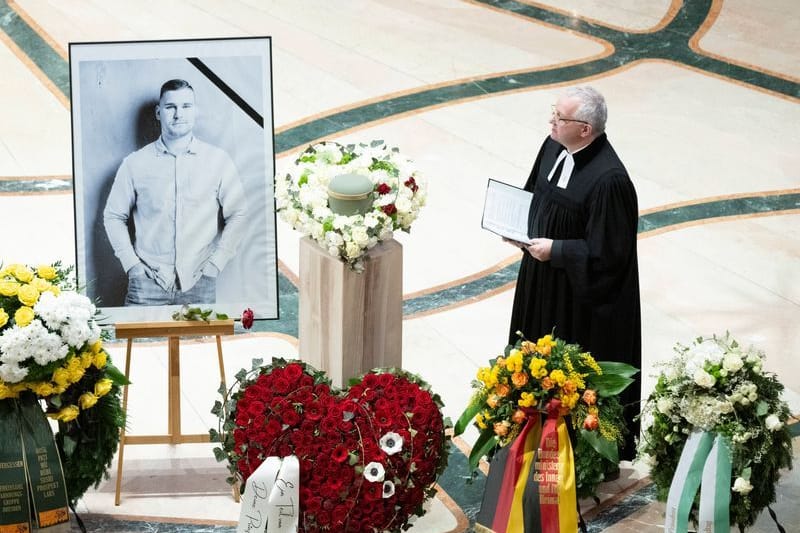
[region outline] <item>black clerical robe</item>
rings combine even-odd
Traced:
[[[558,188],[558,171],[549,182],[547,177],[563,147],[549,136],[540,150],[525,188],[534,193],[529,224],[529,236],[554,239],[550,262],[539,262],[525,251],[518,277],[512,313],[509,341],[513,344],[518,338],[516,332],[521,331],[527,339],[534,340],[554,330],[555,336],[580,345],[598,360],[621,361],[641,369],[641,321],[637,253],[638,206],[636,192],[625,168],[604,133],[589,145],[573,155],[575,165],[566,188]],[[622,395],[622,404],[635,404],[625,410],[629,422],[638,409],[642,382],[638,379]],[[634,453],[631,436],[622,456],[629,459]],[[632,433],[639,434],[637,423]]]

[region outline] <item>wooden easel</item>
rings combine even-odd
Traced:
[[[221,382],[226,384],[221,341],[221,335],[232,335],[234,331],[233,320],[216,320],[208,322],[200,321],[150,322],[134,323],[120,323],[115,325],[115,334],[118,339],[127,339],[125,375],[129,379],[132,347],[133,340],[139,338],[168,337],[169,370],[168,387],[168,434],[162,435],[126,436],[124,425],[120,432],[115,500],[115,505],[119,506],[123,466],[124,448],[126,444],[160,444],[201,443],[210,441],[209,434],[201,434],[185,435],[181,433],[180,380],[180,355],[179,346],[181,337],[216,336],[217,351]],[[123,412],[127,413],[128,385],[123,386]]]

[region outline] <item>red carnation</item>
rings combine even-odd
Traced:
[[[384,183],[382,183],[377,186],[376,190],[378,194],[383,195],[387,194],[391,192],[391,188],[388,184]]]
[[[409,177],[409,179],[404,182],[404,185],[412,190],[412,192],[416,192],[419,188],[414,178],[413,177]]]
[[[246,329],[250,329],[252,327],[254,320],[254,311],[250,308],[248,308],[243,311],[241,319],[242,326]]]
[[[383,206],[381,209],[387,216],[390,216],[396,213],[397,209],[394,203]]]
[[[348,459],[349,451],[345,445],[339,444],[333,451],[331,455],[334,461],[338,463],[343,463]]]

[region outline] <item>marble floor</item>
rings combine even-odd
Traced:
[[[548,128],[550,106],[563,88],[590,83],[606,95],[609,108],[608,135],[632,176],[640,200],[639,253],[643,326],[644,392],[651,390],[655,365],[671,357],[673,344],[724,331],[767,352],[767,368],[781,377],[792,413],[800,413],[800,374],[795,349],[800,343],[800,79],[800,5],[794,0],[668,0],[599,2],[594,0],[167,0],[0,0],[0,100],[6,103],[0,123],[0,212],[6,227],[0,236],[0,258],[9,262],[75,261],[68,49],[71,42],[128,41],[271,35],[275,166],[281,174],[310,142],[324,139],[349,142],[383,139],[413,159],[428,181],[429,199],[411,235],[396,235],[404,250],[403,366],[422,375],[445,400],[445,415],[456,418],[467,402],[475,370],[504,347],[519,256],[510,247],[479,227],[487,177],[522,185]],[[78,509],[90,531],[232,531],[239,512],[225,484],[226,468],[214,461],[210,444],[126,446],[121,506],[114,506],[116,473],[85,496]],[[299,234],[278,222],[280,320],[258,322],[253,332],[237,334],[224,343],[226,371],[232,375],[254,357],[297,356]],[[662,532],[663,517],[642,464],[624,465],[619,481],[603,485],[601,503],[583,502],[591,531]],[[162,433],[166,426],[166,347],[153,341],[136,345],[129,408],[131,434]],[[476,436],[468,432],[455,450],[430,511],[412,530],[430,533],[468,531],[480,500],[480,483],[465,486],[466,452]],[[209,411],[215,399],[217,373],[214,341],[194,341],[183,344],[183,433],[203,433],[217,421]],[[800,531],[800,513],[796,508],[800,479],[793,471],[780,486],[776,511],[787,531]],[[774,531],[770,517],[762,516],[755,531]],[[124,359],[124,344],[110,344],[116,361]]]

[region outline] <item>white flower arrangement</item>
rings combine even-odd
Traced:
[[[659,499],[666,499],[683,447],[692,431],[707,431],[719,434],[729,443],[732,468],[730,522],[743,529],[753,524],[761,510],[775,500],[775,486],[780,476],[780,469],[792,466],[791,437],[785,425],[790,413],[787,404],[780,398],[784,388],[775,375],[763,371],[765,355],[754,348],[745,349],[727,334],[721,337],[699,338],[690,346],[676,345],[677,356],[665,364],[654,391],[649,397],[642,411],[646,428],[639,449],[640,457],[651,466],[651,477],[657,486]]]
[[[347,145],[326,141],[310,146],[300,155],[289,172],[276,178],[276,205],[282,219],[295,229],[312,238],[331,255],[344,261],[356,271],[363,271],[363,254],[380,242],[392,238],[394,230],[409,231],[426,201],[426,185],[411,161],[400,155],[398,148],[390,148],[382,141],[376,140],[369,144]],[[328,186],[332,178],[342,174],[361,174],[367,176],[374,185],[372,210],[363,215],[344,216],[334,213],[328,205]]]

